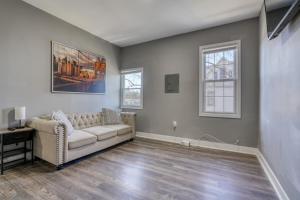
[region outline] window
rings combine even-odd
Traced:
[[[123,70],[121,73],[121,108],[142,109],[143,107],[143,69],[141,68],[137,68],[139,69],[135,69]]]
[[[241,63],[241,41],[233,41],[219,44],[204,46],[200,47],[200,66],[199,97],[199,116],[233,118],[241,118]]]

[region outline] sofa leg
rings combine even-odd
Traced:
[[[59,170],[63,169],[63,164],[56,166],[56,170]]]

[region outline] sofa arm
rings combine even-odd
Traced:
[[[40,158],[44,160],[57,166],[64,164],[67,156],[67,139],[68,137],[65,130],[66,130],[65,125],[58,122],[54,120],[46,120],[38,118],[33,118],[27,125],[32,128],[36,130],[34,146],[35,144],[35,155]]]
[[[132,126],[133,130],[133,135],[135,135],[136,131],[136,113],[132,112],[121,112],[121,116],[123,123],[128,125]]]
[[[54,120],[47,120],[38,118],[34,118],[29,122],[27,124],[28,126],[37,130],[38,131],[44,132],[52,134],[59,134],[59,133],[63,127],[62,128],[62,124]]]

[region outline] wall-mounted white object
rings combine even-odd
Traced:
[[[177,121],[174,121],[172,122],[174,130],[176,127],[177,129]]]
[[[176,131],[177,125],[177,121],[172,121],[173,132],[174,131]]]
[[[25,120],[26,118],[26,107],[24,106],[20,107],[16,107],[14,108],[15,112],[15,120],[19,120],[19,127],[17,128],[23,128],[22,125],[22,120]]]

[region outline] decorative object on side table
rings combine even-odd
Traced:
[[[5,129],[0,130],[1,154],[1,174],[2,176],[5,169],[13,167],[21,163],[19,161],[23,161],[22,163],[26,163],[28,161],[26,156],[28,152],[31,152],[31,161],[33,165],[34,159],[34,142],[33,140],[35,132],[35,129],[26,127],[22,128],[16,129],[12,131]],[[23,142],[24,146],[23,147],[19,147],[9,150],[5,150],[5,147],[10,146],[14,144],[18,144]],[[30,145],[29,149],[27,146],[27,142],[30,141]],[[20,155],[24,155],[21,158]],[[14,156],[17,159],[13,159]]]
[[[19,120],[19,127],[18,125],[17,129],[21,129],[25,127],[22,126],[22,120],[25,120],[26,118],[26,107],[24,106],[20,107],[16,107],[14,108],[15,112],[15,120]]]

